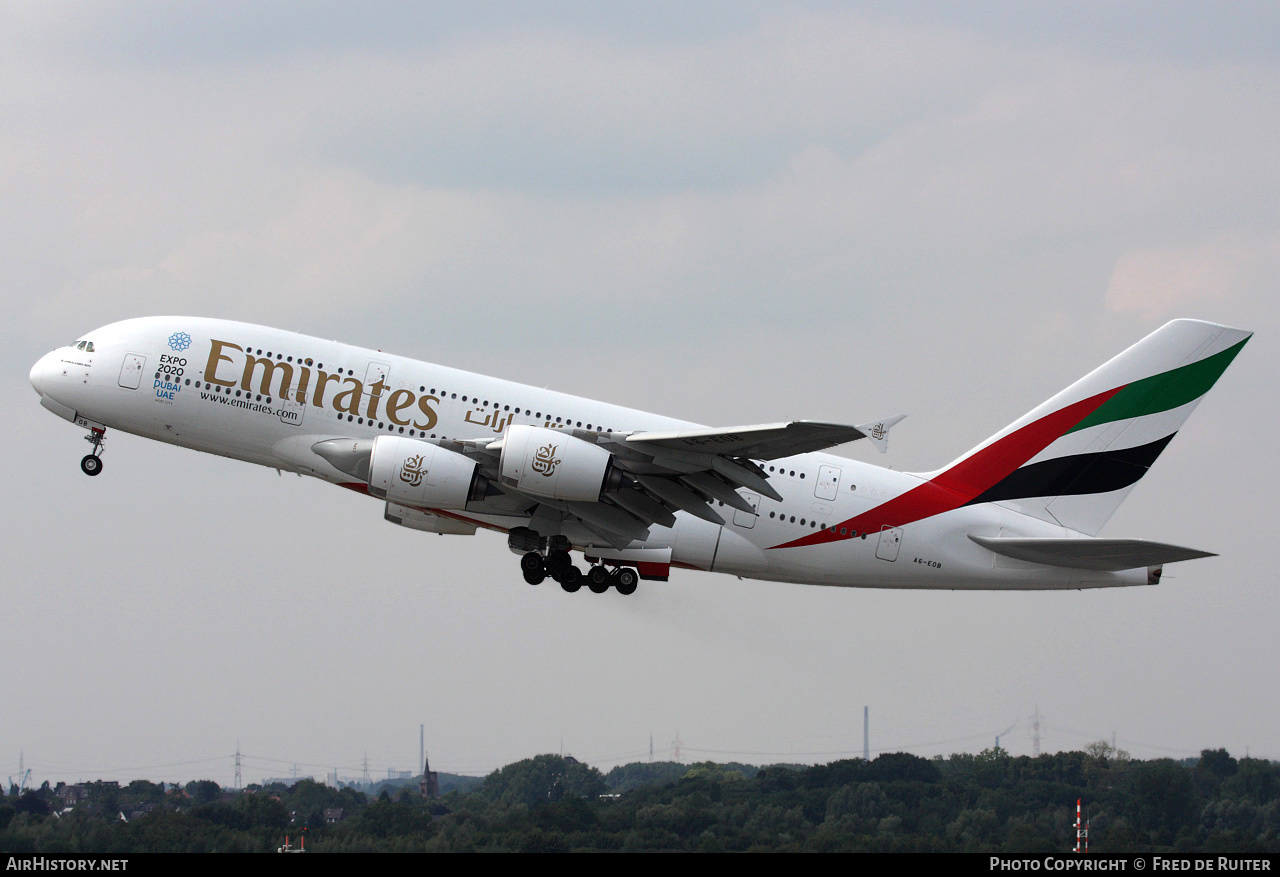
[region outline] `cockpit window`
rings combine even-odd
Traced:
[[[75,347],[80,350],[84,350],[86,346],[87,342],[85,341],[80,341]]]
[[[90,353],[95,352],[93,343],[93,341],[86,342],[87,346],[86,346],[85,350]]]

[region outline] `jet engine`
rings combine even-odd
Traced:
[[[621,477],[613,471],[613,455],[603,447],[547,428],[527,425],[513,425],[508,428],[502,447],[500,467],[502,481],[525,493],[557,500],[594,502]]]
[[[464,456],[428,443],[396,436],[379,436],[374,441],[368,469],[369,493],[401,505],[431,508],[462,509],[469,502],[483,499],[487,491],[487,480],[480,474],[478,464]]]

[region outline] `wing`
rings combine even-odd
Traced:
[[[451,452],[426,468],[445,466],[456,454],[477,464],[462,470],[469,484],[465,507],[468,513],[528,519],[528,528],[538,533],[561,533],[561,525],[570,520],[617,550],[648,537],[651,525],[674,527],[679,510],[719,525],[727,523],[715,507],[716,502],[754,516],[757,508],[737,491],[745,489],[781,502],[759,461],[781,458],[869,438],[882,449],[888,429],[902,417],[894,417],[861,427],[804,421],[714,429],[602,433],[585,430],[556,430],[528,425],[510,425],[500,438],[432,439],[428,443]],[[275,449],[278,457],[307,472],[323,466],[367,482],[376,480],[370,470],[375,444],[385,442],[409,455],[424,441],[385,436],[373,440],[314,436],[293,438]],[[437,532],[460,532],[456,527],[435,517],[414,516],[411,512],[434,513],[431,501],[387,493],[388,500],[399,504],[387,514],[395,522]]]
[[[724,457],[768,460],[827,448],[864,438],[866,434],[858,427],[820,422],[796,421],[796,422],[681,431],[635,433],[626,437],[627,445],[643,452],[682,451],[705,452]]]
[[[742,488],[781,502],[782,497],[768,482],[768,473],[756,462],[810,452],[870,437],[880,446],[898,416],[863,427],[806,421],[720,428],[604,434],[582,430],[571,431],[572,438],[601,448],[610,454],[610,473],[597,500],[586,502],[530,495],[502,477],[502,452],[507,436],[497,441],[481,440],[457,443],[463,452],[488,457],[482,465],[494,484],[507,495],[523,495],[541,508],[532,514],[552,511],[574,518],[618,549],[637,539],[645,539],[650,525],[675,526],[675,512],[682,511],[719,525],[727,523],[713,505],[718,502],[739,511],[755,515],[756,507],[738,492]]]

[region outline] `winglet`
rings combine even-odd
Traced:
[[[887,440],[889,430],[907,415],[897,415],[892,417],[857,426],[872,443],[880,453],[885,453],[887,449]]]

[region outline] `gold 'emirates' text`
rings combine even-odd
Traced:
[[[259,393],[321,408],[326,407],[326,392],[335,381],[339,390],[328,399],[328,406],[336,412],[367,417],[370,421],[382,418],[396,425],[426,431],[436,427],[437,415],[433,406],[441,401],[434,395],[419,395],[403,387],[386,394],[385,405],[381,403],[388,387],[381,378],[366,389],[359,379],[332,374],[297,363],[288,363],[254,356],[235,344],[214,339],[204,371],[205,382],[230,388],[237,387],[251,393],[256,377]],[[235,369],[237,357],[227,354],[228,349],[244,356],[239,378],[218,377],[218,366],[225,362]]]

